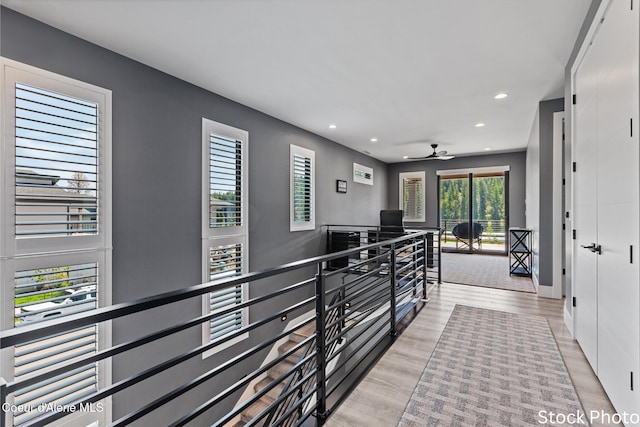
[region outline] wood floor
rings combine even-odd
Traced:
[[[561,352],[587,415],[592,411],[604,411],[611,414],[615,412],[577,343],[572,339],[563,319],[563,300],[540,298],[535,294],[444,283],[432,288],[429,293],[430,301],[362,381],[356,389],[328,420],[325,425],[331,427],[391,427],[396,426],[455,305],[460,304],[510,312],[532,314],[546,317],[555,336]],[[593,426],[604,425],[593,422]]]

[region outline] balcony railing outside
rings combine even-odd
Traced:
[[[27,425],[46,426],[76,410],[120,393],[149,379],[169,373],[189,361],[237,336],[249,333],[262,339],[258,344],[236,345],[234,354],[223,363],[175,388],[149,398],[146,404],[112,422],[111,426],[124,426],[140,420],[178,398],[204,384],[216,381],[218,393],[193,403],[193,409],[166,422],[169,426],[183,426],[196,423],[219,426],[241,425],[243,413],[274,389],[281,388],[280,395],[243,425],[298,426],[312,424],[320,426],[345,398],[379,356],[392,342],[397,333],[399,321],[408,313],[417,311],[427,299],[427,281],[439,281],[440,229],[418,231],[381,241],[380,235],[359,247],[236,277],[227,278],[108,307],[6,331],[0,334],[0,348],[4,349],[102,322],[108,322],[175,304],[243,283],[249,283],[251,298],[225,311],[195,317],[69,362],[36,376],[9,382],[0,377],[0,403],[9,403],[15,393],[70,371],[116,357],[123,358],[129,352],[223,316],[232,310],[246,307],[267,314],[260,318],[251,317],[251,323],[229,335],[193,348],[183,349],[135,374],[100,389],[94,394],[66,406],[68,412],[43,413]],[[278,356],[233,382],[225,383],[220,379],[224,373],[235,370],[249,358],[260,355],[292,334],[300,331],[312,324],[314,332]],[[273,368],[287,361],[293,365],[275,379],[239,402],[238,396]],[[265,331],[289,317],[301,319],[294,325],[282,326],[266,336]],[[346,258],[356,260],[340,268],[328,268],[332,261]],[[11,424],[11,413],[2,413],[1,427]],[[275,280],[279,285],[277,291],[263,292]],[[288,301],[286,306],[279,301]]]
[[[473,244],[474,251],[480,249],[484,251],[493,251],[506,252],[506,245],[505,241],[506,237],[505,219],[500,220],[474,220],[474,223],[480,223],[484,230],[482,234],[482,247],[479,249],[477,244]],[[442,235],[442,239],[441,244],[443,249],[460,249],[460,244],[456,245],[456,238],[453,233],[453,228],[460,223],[467,223],[469,219],[452,218],[454,219],[441,219]],[[468,249],[465,245],[464,249]]]

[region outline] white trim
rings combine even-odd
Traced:
[[[505,165],[503,166],[479,167],[475,168],[453,169],[445,170],[437,170],[436,173],[437,176],[441,176],[456,175],[474,173],[472,174],[483,173],[499,173],[503,172],[510,171],[510,165]]]
[[[574,330],[574,320],[571,311],[568,310],[566,304],[564,304],[564,322],[566,326],[570,333],[571,337],[575,339]]]
[[[316,214],[315,203],[315,152],[311,150],[291,144],[290,147],[290,232],[309,230],[315,230],[315,218]],[[311,163],[311,198],[310,202],[311,218],[309,221],[295,221],[294,208],[294,199],[295,195],[294,180],[294,156],[297,155],[310,159]]]
[[[557,236],[552,241],[552,290],[550,298],[558,299],[562,298],[562,270],[563,266],[562,237],[564,232],[562,228],[563,220],[563,209],[562,196],[563,186],[562,182],[563,158],[563,121],[565,116],[564,112],[554,112],[553,117],[552,166],[552,186],[553,190],[552,197],[552,236]]]
[[[598,32],[605,16],[613,0],[602,0],[600,6],[595,14],[590,27],[576,56],[574,63],[572,64],[571,71],[572,83],[575,79],[574,76],[581,64],[587,52]],[[572,89],[576,87],[572,84]],[[573,95],[576,91],[571,91]]]
[[[540,288],[540,286],[537,275],[534,272],[532,275],[532,280],[535,292],[538,293]]]
[[[405,216],[403,219],[404,222],[422,222],[426,221],[426,171],[417,171],[413,172],[399,172],[399,209],[404,210],[404,180],[412,178],[418,178],[422,180],[422,194],[420,202],[422,207],[421,217],[417,218],[409,218]]]

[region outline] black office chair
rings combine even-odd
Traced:
[[[380,240],[387,239],[398,237],[404,233],[403,218],[403,210],[380,210]]]

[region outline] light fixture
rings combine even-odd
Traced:
[[[287,315],[285,314],[283,315],[282,315],[280,319],[282,320],[280,321],[286,321],[287,319]]]
[[[483,149],[485,150],[483,151],[489,151],[493,150],[489,147],[487,147]]]
[[[376,142],[379,140],[376,138],[371,138],[370,141],[372,142]]]
[[[410,157],[406,155],[402,157],[404,158],[402,159],[407,159]]]
[[[484,127],[485,125],[485,123],[477,123],[473,126],[478,127]]]
[[[329,127],[331,129],[335,129],[337,126],[334,124],[330,124]]]
[[[506,98],[507,96],[508,98],[508,93],[502,92],[504,93],[499,93],[494,96],[494,99],[498,99],[497,100]]]

